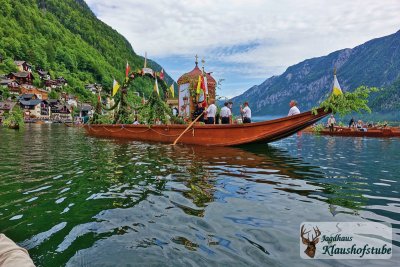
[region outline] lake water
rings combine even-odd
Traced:
[[[28,125],[24,131],[16,131],[0,128],[0,231],[28,249],[37,266],[288,266],[396,266],[399,260],[400,232],[400,180],[400,139],[378,139],[317,136],[308,134],[296,135],[276,143],[238,148],[206,148],[99,139],[86,136],[83,129],[66,127],[62,125]],[[389,222],[393,225],[394,251],[393,259],[380,261],[362,260],[302,260],[299,254],[299,224],[305,221],[365,221]]]

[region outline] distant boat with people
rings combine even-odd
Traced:
[[[360,130],[356,128],[352,127],[353,128],[343,127],[334,127],[334,128],[333,132],[328,129],[324,129],[318,132],[323,135],[339,136],[352,137],[374,137],[381,138],[400,137],[400,128],[392,127],[377,127],[363,128],[366,130]]]

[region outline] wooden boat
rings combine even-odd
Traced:
[[[268,121],[247,124],[215,125],[195,125],[180,138],[178,143],[208,146],[232,146],[253,143],[266,143],[278,140],[289,136],[313,124],[324,117],[329,114],[320,109],[317,115],[313,115],[310,111],[289,117],[285,117]],[[109,125],[111,124],[103,125],[101,124],[95,125],[88,124],[83,126],[89,135],[98,137],[125,138],[133,140],[161,142],[166,143],[173,143],[176,139],[187,127],[187,125],[129,125],[123,124]]]
[[[324,130],[320,132],[320,134],[327,135],[336,136],[357,137],[372,137],[383,138],[396,137],[400,137],[400,129],[398,128],[393,128],[389,127],[381,128],[375,127],[365,129],[368,131],[361,131],[355,128],[337,127],[335,127],[333,132],[330,132],[329,129],[324,129]]]

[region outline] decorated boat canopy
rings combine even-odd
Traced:
[[[203,66],[201,70],[198,66],[198,57],[196,54],[195,61],[195,66],[193,70],[189,72],[182,75],[177,81],[179,88],[179,96],[178,100],[179,104],[179,114],[183,117],[190,117],[190,115],[193,111],[197,103],[202,103],[205,107],[210,99],[215,99],[216,95],[216,83],[215,79],[211,75],[211,73],[207,73],[204,69],[204,59],[202,60]]]

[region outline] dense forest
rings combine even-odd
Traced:
[[[112,85],[113,77],[122,82],[125,74],[125,67],[127,60],[133,72],[143,67],[144,58],[135,54],[130,43],[114,29],[97,19],[85,2],[81,0],[65,0],[61,1],[53,0],[0,0],[0,55],[4,59],[0,66],[0,74],[8,72],[16,68],[11,63],[15,60],[23,60],[32,64],[35,70],[41,68],[50,72],[52,78],[61,76],[67,79],[68,83],[66,90],[79,96],[84,100],[92,97],[91,93],[84,89],[85,84],[94,83],[101,83],[104,89],[110,91]],[[153,86],[151,81],[147,79],[136,79],[132,86],[138,91],[150,95]],[[157,71],[162,70],[159,65],[150,60],[150,66]],[[171,84],[173,80],[166,74],[166,84]]]

